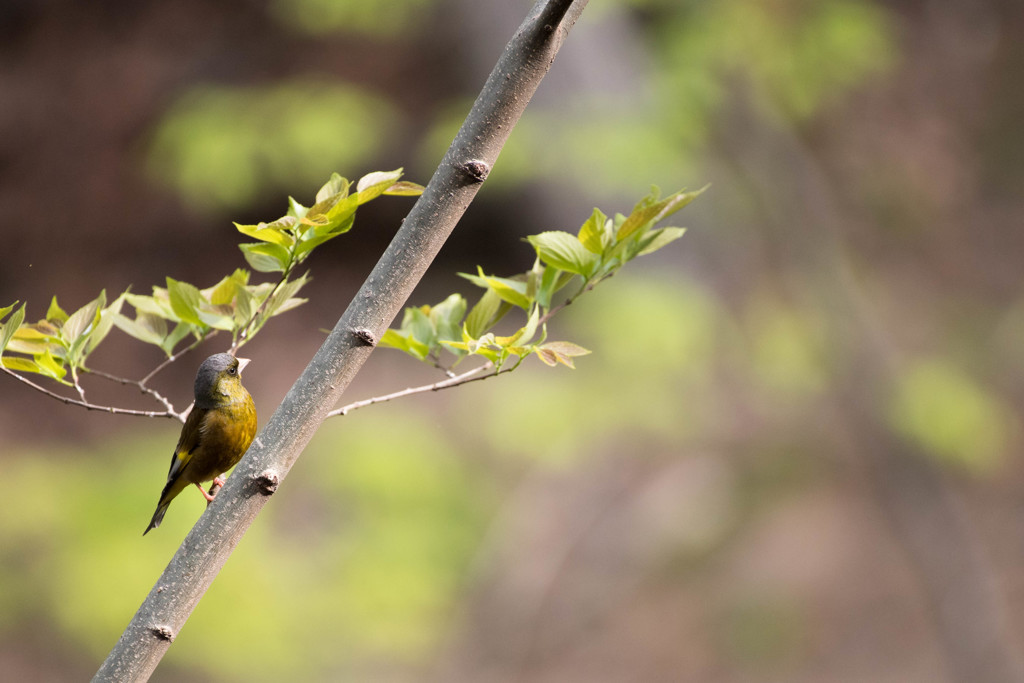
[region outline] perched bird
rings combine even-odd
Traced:
[[[202,488],[201,482],[212,480],[214,484],[223,486],[224,481],[220,476],[235,465],[248,448],[257,431],[257,416],[252,398],[241,382],[241,373],[250,360],[236,358],[227,352],[209,356],[199,367],[194,384],[195,402],[188,416],[173,454],[167,481],[152,519],[144,534],[160,525],[172,500],[190,484],[194,484],[209,502],[214,498]]]

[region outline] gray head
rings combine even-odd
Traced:
[[[237,383],[242,371],[249,361],[248,359],[239,359],[228,353],[218,353],[207,358],[200,366],[197,373],[194,386],[194,393],[197,406],[217,402],[218,394],[223,392],[223,388],[218,386],[222,380],[230,380]]]

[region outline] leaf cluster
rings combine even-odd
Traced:
[[[611,218],[596,208],[575,234],[563,231],[548,231],[526,237],[537,254],[531,270],[508,277],[489,275],[479,266],[476,274],[459,274],[485,291],[467,314],[467,303],[460,294],[453,294],[437,305],[406,308],[400,328],[387,330],[378,345],[400,350],[418,359],[441,367],[441,351],[445,350],[456,356],[455,365],[468,355],[482,356],[499,370],[513,357],[516,368],[526,356],[535,355],[548,366],[562,364],[574,368],[574,358],[590,352],[568,341],[547,341],[547,321],[560,310],[616,272],[634,258],[655,252],[683,235],[686,229],[678,227],[655,227],[659,222],[687,205],[707,188],[689,192],[682,190],[662,199],[656,187],[626,215],[616,214]],[[494,328],[511,309],[521,309],[526,319],[525,324],[507,336],[498,335]]]
[[[43,375],[66,384],[67,366],[74,368],[84,367],[85,361],[111,330],[123,302],[123,294],[107,307],[105,290],[100,295],[71,314],[64,311],[54,295],[45,318],[35,323],[24,323],[26,308],[24,303],[15,310],[16,303],[0,309],[0,321],[7,320],[0,325],[0,353],[7,351],[24,355],[2,355],[0,359],[3,367],[14,371],[29,372]]]
[[[374,172],[362,177],[350,193],[353,183],[335,173],[319,190],[312,205],[307,208],[291,197],[286,215],[270,223],[251,225],[235,224],[239,232],[258,241],[238,245],[248,263],[255,271],[281,273],[276,281],[250,284],[250,271],[240,268],[205,289],[167,276],[164,287],[154,286],[150,295],[134,294],[128,289],[108,305],[105,292],[69,316],[53,297],[45,318],[34,323],[25,323],[25,305],[0,308],[0,362],[7,370],[40,374],[65,384],[69,369],[77,387],[77,372],[88,371],[86,360],[114,326],[140,341],[159,347],[170,360],[181,342],[190,337],[197,343],[220,330],[232,334],[232,352],[253,337],[270,318],[293,309],[307,300],[296,296],[309,280],[308,273],[294,278],[294,272],[318,246],[352,229],[358,207],[382,195],[408,196],[420,194],[422,186],[401,180],[402,169],[388,172]],[[121,312],[125,303],[135,309],[133,318]]]

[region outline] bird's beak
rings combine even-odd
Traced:
[[[238,369],[239,377],[246,367],[252,360],[245,358],[237,358],[239,364]]]

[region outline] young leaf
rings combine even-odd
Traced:
[[[253,298],[249,288],[246,286],[237,287],[236,293],[235,306],[235,320],[238,326],[240,327],[246,324],[252,316],[253,312]]]
[[[578,238],[566,232],[558,231],[549,231],[535,235],[531,235],[526,238],[535,248],[541,260],[548,265],[586,277],[592,274],[598,259],[597,255],[589,251],[583,246]]]
[[[265,317],[268,318],[295,307],[306,301],[305,299],[297,299],[292,297],[309,281],[308,273],[300,277],[282,284],[273,294],[267,304],[265,311]],[[287,308],[284,307],[289,302],[294,302]]]
[[[100,310],[106,303],[105,289],[96,299],[83,306],[70,316],[61,328],[61,336],[65,343],[70,345],[92,329],[99,322]]]
[[[236,297],[239,290],[244,289],[248,282],[250,273],[246,270],[240,268],[235,270],[232,274],[221,279],[218,283],[211,287],[201,290],[201,294],[212,304],[216,306],[231,304]]]
[[[39,374],[43,374],[42,371],[34,361],[26,358],[15,356],[5,356],[0,359],[0,364],[11,370],[23,372],[30,372]]]
[[[478,301],[470,311],[465,320],[464,328],[467,334],[474,339],[483,335],[500,317],[499,312],[503,301],[493,289],[487,289]],[[506,302],[505,311],[509,307]]]
[[[495,337],[495,344],[518,355],[522,355],[510,348],[516,346],[522,347],[529,343],[535,334],[538,325],[539,315],[539,306],[534,306],[531,314],[526,325],[511,336],[505,337]]]
[[[318,191],[315,198],[315,205],[335,197],[344,198],[348,193],[350,182],[335,172],[330,178]]]
[[[399,181],[390,186],[383,194],[391,196],[418,196],[422,194],[425,188],[421,185],[410,181]]]
[[[378,347],[392,348],[407,352],[409,349],[408,338],[397,331],[393,329],[387,329],[378,342]]]
[[[297,223],[297,219],[290,216],[286,216],[269,224],[262,222],[256,225],[245,225],[233,223],[239,232],[255,239],[274,244],[287,248],[294,244],[294,237],[286,231]]]
[[[182,322],[177,324],[173,331],[165,337],[159,345],[169,358],[173,353],[174,347],[188,334],[191,328],[188,324]]]
[[[167,334],[167,324],[164,318],[137,310],[135,321],[119,313],[113,316],[113,324],[126,333],[135,338],[146,343],[161,345]]]
[[[686,232],[686,228],[672,227],[668,227],[651,231],[641,239],[641,247],[637,255],[639,256],[653,253],[658,250],[679,238]]]
[[[305,217],[306,213],[308,212],[308,208],[304,206],[297,201],[293,197],[289,196],[289,207],[286,215],[287,215],[300,220]]]
[[[26,304],[24,302],[14,313],[6,323],[0,325],[0,354],[7,348],[8,344],[23,322],[25,315]],[[0,310],[0,319],[2,319],[14,306],[13,304]]]
[[[38,354],[34,357],[35,363],[38,367],[40,373],[51,378],[61,382],[67,384],[63,379],[67,372],[61,363],[47,350],[41,354]]]
[[[456,340],[460,338],[461,322],[466,311],[466,300],[459,294],[452,294],[443,301],[430,309],[429,316],[430,322],[436,332],[436,340]]]
[[[68,320],[68,315],[58,304],[56,295],[54,295],[46,315],[46,320],[56,324],[62,324]]]
[[[261,272],[284,272],[291,260],[287,249],[277,244],[264,242],[260,243],[246,243],[238,245],[247,261],[252,268]]]
[[[126,297],[127,302],[133,306],[136,310],[137,314],[143,313],[177,321],[177,317],[171,308],[168,296],[164,288],[153,287],[154,296],[147,296],[128,293]]]
[[[194,285],[168,277],[166,277],[167,289],[172,309],[180,320],[200,326],[206,324],[200,319],[199,310],[204,298]],[[274,246],[272,245],[260,245],[264,246]]]
[[[578,241],[590,252],[598,255],[602,254],[605,248],[610,245],[612,236],[606,228],[608,221],[607,217],[599,208],[594,208],[591,217],[582,225],[578,234]]]
[[[538,357],[541,361],[550,366],[555,366],[558,362],[570,368],[575,369],[573,358],[591,353],[590,351],[571,342],[562,342],[556,341],[546,343],[535,348]]]
[[[467,279],[480,287],[492,289],[502,300],[528,311],[533,299],[526,295],[527,286],[525,282],[511,279],[485,275],[482,269],[478,265],[478,275],[459,273],[458,275]]]
[[[384,193],[398,181],[402,174],[403,170],[402,168],[389,172],[374,172],[361,177],[357,184],[357,189],[358,201],[360,205],[368,202]]]
[[[6,346],[8,350],[16,352],[34,355],[59,346],[58,331],[40,323],[25,325],[21,325],[20,321],[24,316],[24,310],[21,310],[21,315],[19,319],[19,326],[13,326],[13,331]],[[12,322],[18,314],[12,317]]]
[[[94,330],[89,335],[84,350],[83,359],[89,356],[105,338],[114,325],[115,316],[119,314],[126,296],[127,292],[117,297],[109,306],[100,311],[100,319]]]
[[[631,213],[619,227],[616,239],[621,242],[637,231],[645,230],[657,222],[686,206],[707,189],[708,185],[699,190],[691,192],[680,191],[658,202],[656,191],[640,202]]]

